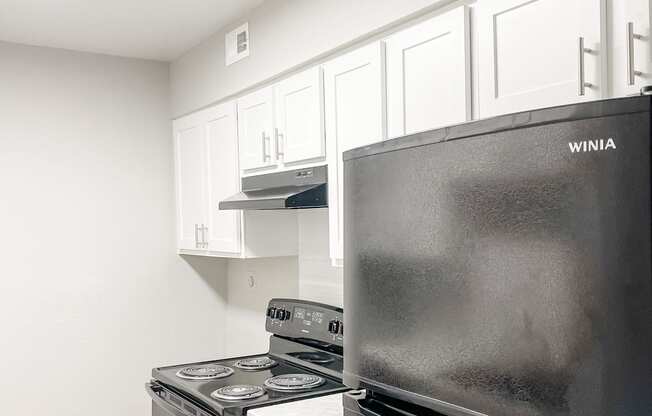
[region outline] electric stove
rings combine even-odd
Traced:
[[[343,312],[340,308],[313,302],[290,299],[273,299],[269,303],[266,315],[266,330],[272,333],[268,353],[156,368],[152,370],[152,380],[145,386],[152,399],[154,416],[242,416],[250,409],[343,392],[349,390],[342,384]]]

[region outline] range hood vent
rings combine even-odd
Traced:
[[[327,207],[327,169],[325,165],[317,167],[246,177],[242,179],[242,192],[225,199],[219,203],[219,210],[232,210],[236,209],[247,210],[295,209]]]

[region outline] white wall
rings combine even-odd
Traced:
[[[228,297],[226,355],[237,356],[260,353],[267,351],[269,334],[264,331],[266,306],[271,298],[297,298],[316,301],[339,306],[343,304],[342,284],[342,268],[332,267],[329,256],[328,235],[328,211],[324,209],[297,210],[299,225],[299,256],[228,261]],[[250,284],[253,277],[253,286]]]
[[[271,298],[297,298],[316,301],[339,306],[343,305],[342,282],[342,268],[332,267],[329,256],[328,233],[328,209],[297,210],[299,225],[299,256],[228,261],[228,302],[226,355],[233,356],[261,353],[267,350],[269,334],[264,331],[266,306]]]
[[[229,277],[228,290],[227,341],[227,354],[232,357],[267,352],[269,335],[265,330],[265,314],[268,303],[271,298],[297,298],[299,294],[298,272],[297,257],[268,258],[228,261],[228,273]]]
[[[412,16],[451,2],[451,0],[309,0],[275,0],[267,1],[247,15],[217,33],[171,64],[172,111],[174,116],[179,116],[193,111],[284,73],[308,62],[329,54],[334,50],[358,41]],[[224,65],[224,34],[245,21],[249,22],[251,53],[249,57],[228,67]]]
[[[173,174],[167,64],[0,43],[0,359],[2,414],[54,416],[144,416],[150,412],[144,385],[153,366],[208,359],[224,352],[224,326],[218,318],[225,313],[226,261],[206,259],[183,259],[175,254],[173,195]]]

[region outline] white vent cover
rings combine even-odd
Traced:
[[[244,24],[225,35],[225,61],[227,66],[232,64],[248,56],[249,57],[250,43],[248,27],[248,23],[244,23]]]

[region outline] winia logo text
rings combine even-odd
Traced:
[[[609,139],[589,140],[582,141],[576,142],[569,142],[568,144],[570,149],[572,153],[585,152],[600,151],[612,149],[615,150],[616,146],[613,138],[607,138]]]

